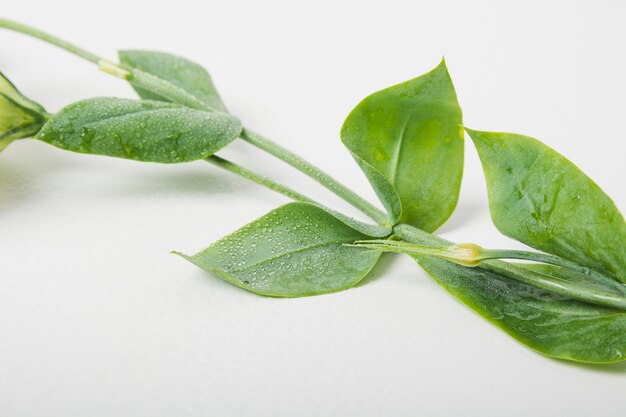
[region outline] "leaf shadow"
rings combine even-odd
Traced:
[[[480,215],[481,211],[486,207],[480,201],[469,201],[457,207],[450,218],[437,230],[437,233],[447,233],[459,228],[472,221]]]
[[[388,253],[383,253],[379,260],[374,267],[370,272],[365,278],[355,285],[355,287],[360,287],[379,279],[388,273],[391,268],[395,258],[396,258],[396,254]]]
[[[152,196],[160,196],[166,194],[196,194],[200,195],[215,194],[228,194],[250,189],[254,187],[254,185],[227,173],[207,171],[197,171],[173,172],[144,172],[135,177],[132,183],[126,180],[122,186],[117,188],[117,192],[133,195]]]
[[[46,183],[50,182],[54,175],[71,168],[71,164],[62,158],[48,157],[44,158],[39,156],[38,150],[29,154],[27,158],[22,157],[16,160],[10,158],[11,148],[0,157],[0,214],[19,208],[21,205],[33,201],[46,187]]]
[[[626,361],[619,362],[607,364],[595,364],[591,363],[575,362],[562,359],[555,358],[556,361],[565,366],[574,367],[585,370],[591,372],[609,374],[626,374]]]

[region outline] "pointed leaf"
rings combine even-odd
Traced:
[[[291,203],[278,208],[210,246],[196,255],[184,257],[201,268],[214,273],[228,282],[258,294],[281,297],[309,296],[339,291],[353,286],[365,277],[377,262],[381,253],[343,246],[368,236],[320,207],[306,203]]]
[[[206,158],[228,144],[238,136],[241,130],[241,124],[236,118],[224,113],[199,111],[166,102],[130,100],[114,98],[95,98],[78,102],[67,106],[49,120],[40,131],[36,138],[60,148],[76,152],[110,156],[149,162],[172,163],[187,162]]]
[[[120,61],[123,65],[141,70],[173,84],[207,105],[218,111],[226,112],[226,108],[217,91],[208,72],[201,66],[185,58],[172,54],[154,51],[134,50],[123,50],[118,52]],[[139,95],[144,99],[168,101],[158,95],[138,87],[132,86]]]
[[[393,194],[384,188],[395,188],[402,204],[401,221],[428,231],[436,230],[450,215],[457,203],[463,168],[463,135],[460,126],[462,118],[455,91],[444,61],[432,71],[419,77],[375,93],[364,99],[350,114],[342,127],[341,136],[343,142],[359,162],[364,160],[375,174],[364,168],[365,173],[387,208],[394,206]],[[381,186],[380,176],[387,181],[389,185]]]
[[[583,362],[598,363],[608,363],[626,360],[626,311],[582,302],[519,282],[479,267],[472,268],[463,266],[438,258],[423,256],[415,260],[446,290],[480,315],[522,343],[539,352],[553,357]],[[440,244],[450,243],[440,239],[433,241],[431,237],[423,236],[421,231],[411,230],[407,227],[399,233],[404,240],[420,244]],[[541,266],[537,270],[565,280],[578,279],[572,277],[572,273],[557,267]]]
[[[501,232],[530,246],[574,261],[580,264],[615,277],[622,282],[626,282],[626,222],[612,200],[588,177],[567,159],[536,139],[517,134],[468,131],[479,153],[487,183],[491,215],[494,223]]]

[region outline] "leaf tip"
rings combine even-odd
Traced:
[[[169,254],[174,255],[180,256],[181,257],[187,260],[190,260],[191,257],[190,256],[178,251],[173,250],[169,252]]]
[[[471,129],[465,126],[463,126],[463,128],[470,138],[474,143],[482,141],[485,139],[485,136],[488,132]]]
[[[435,67],[433,72],[442,72],[448,75],[449,78],[449,73],[445,58],[443,55],[438,65]]]

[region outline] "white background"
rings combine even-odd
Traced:
[[[11,145],[0,157],[0,415],[5,416],[529,416],[623,416],[626,409],[626,365],[587,366],[549,359],[524,347],[448,295],[408,258],[390,257],[379,264],[364,284],[342,293],[302,299],[274,299],[255,296],[223,282],[168,252],[174,249],[191,254],[287,200],[203,162],[174,166],[162,166],[67,153],[31,140]],[[111,58],[117,48],[146,48],[181,53],[208,67],[229,108],[248,126],[295,150],[373,200],[366,180],[339,141],[338,133],[345,115],[367,94],[431,70],[445,54],[469,128],[512,131],[537,137],[574,161],[625,209],[624,176],[626,92],[626,1],[501,2],[365,1],[299,4],[293,1],[40,1],[3,1],[1,14],[52,32]],[[25,93],[54,111],[74,100],[100,95],[133,96],[131,88],[72,56],[24,36],[4,31],[0,33],[0,67]],[[497,233],[489,219],[484,181],[473,146],[468,139],[464,182],[458,209],[439,234],[455,241],[472,241],[488,247],[522,247]],[[359,215],[318,185],[243,143],[237,143],[221,154],[300,189],[334,207]]]

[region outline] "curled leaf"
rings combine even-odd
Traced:
[[[17,139],[30,137],[36,134],[47,120],[46,112],[42,106],[22,95],[12,83],[0,72],[0,151],[7,147],[10,143]]]

